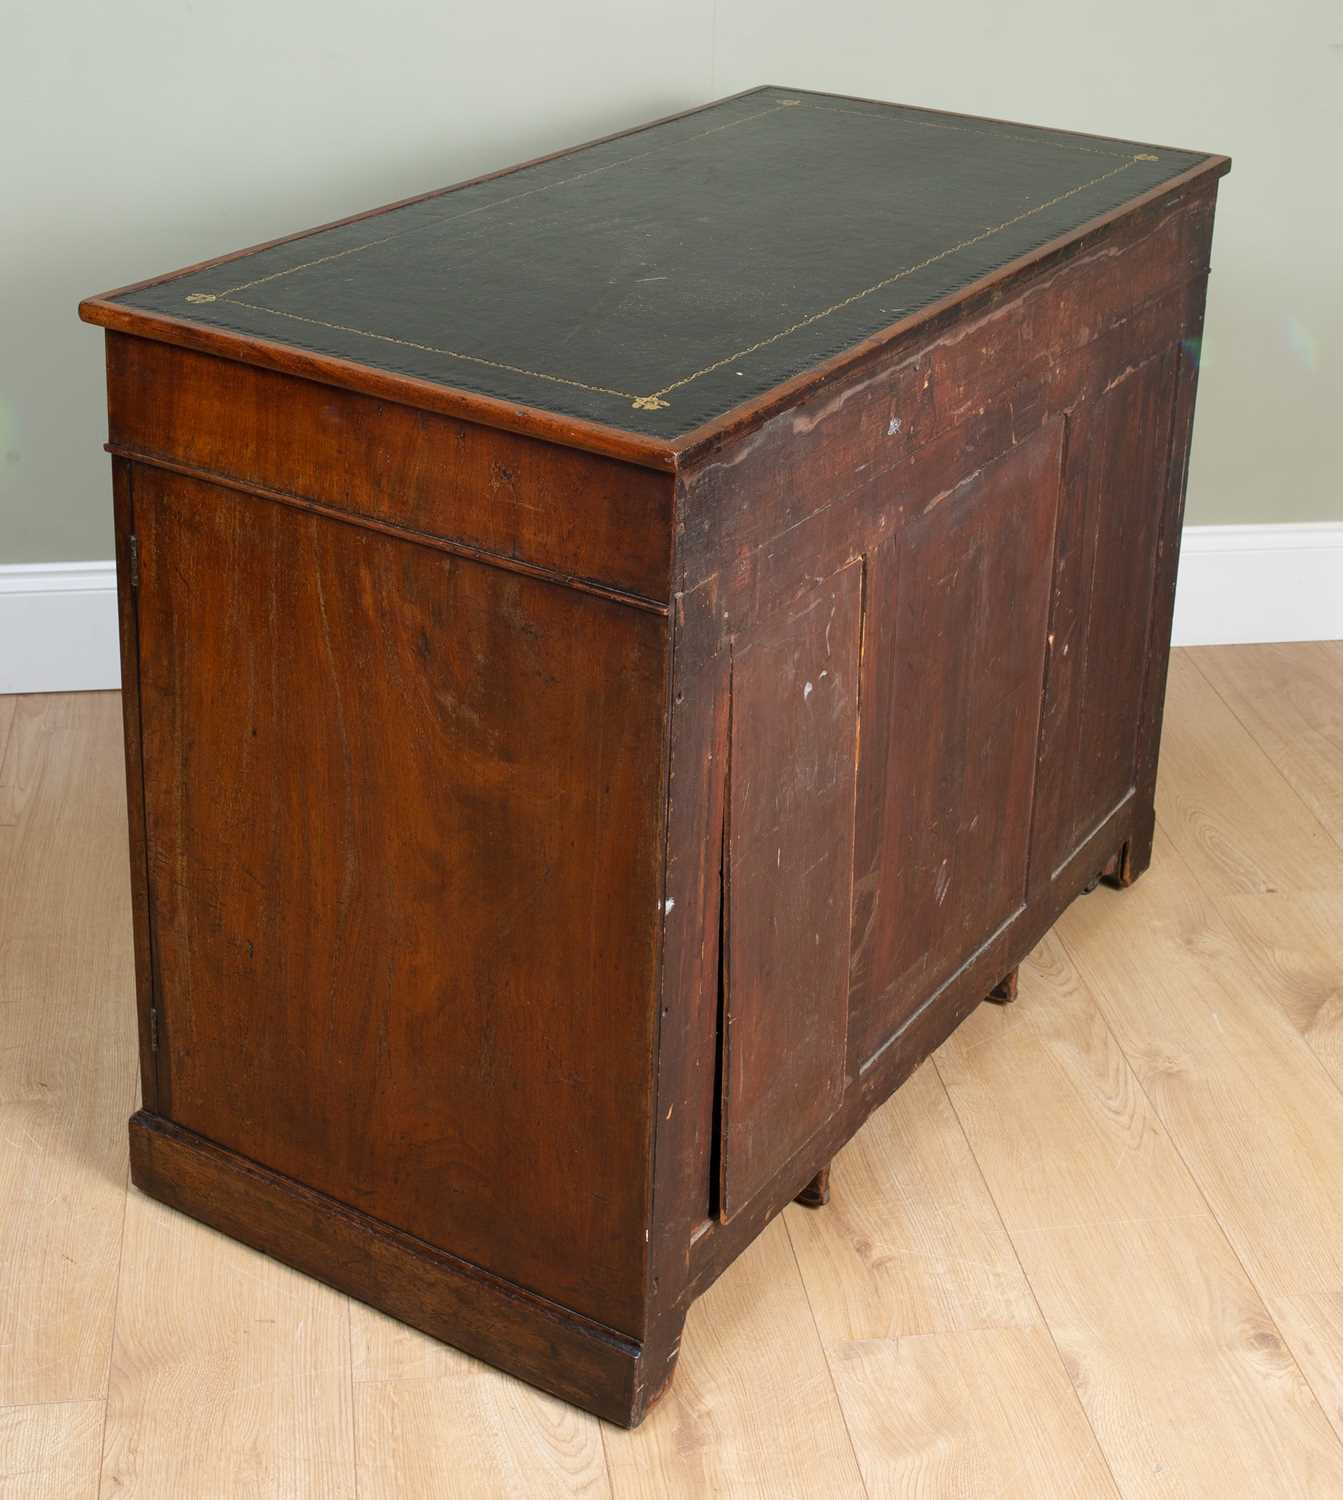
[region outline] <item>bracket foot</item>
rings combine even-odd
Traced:
[[[831,1169],[828,1165],[819,1171],[795,1199],[798,1204],[814,1209],[822,1207],[830,1200],[830,1173]]]
[[[994,986],[990,990],[985,998],[992,1003],[1001,1004],[1011,1003],[1017,998],[1019,969],[1014,967]]]

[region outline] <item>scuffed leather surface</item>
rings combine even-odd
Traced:
[[[662,438],[678,437],[1198,163],[1202,155],[770,87],[667,124],[123,295],[125,303],[501,399]],[[647,396],[666,405],[636,407]]]

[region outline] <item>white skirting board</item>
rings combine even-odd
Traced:
[[[111,689],[119,687],[120,673],[115,565],[110,561],[0,565],[0,694]]]
[[[1173,634],[1175,645],[1203,645],[1343,639],[1343,522],[1282,525],[1238,525],[1187,527],[1183,535]]]
[[[1343,639],[1343,522],[1328,523],[1189,527],[1184,532],[1173,636],[1177,645]],[[115,571],[112,562],[0,565],[0,693],[27,693],[116,688],[119,684]]]

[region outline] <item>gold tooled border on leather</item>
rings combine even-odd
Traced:
[[[1138,162],[1159,161],[1159,156],[1147,152],[1123,154],[1087,144],[1050,137],[1051,144],[1117,160],[1119,164],[1075,186],[900,270],[747,346],[737,349],[650,393],[639,394],[445,348],[281,310],[237,297],[238,293],[428,230],[614,169],[659,152],[792,108],[859,115],[865,118],[893,118],[889,110],[859,110],[783,98],[770,107],[551,183],[546,183],[454,215],[383,236],[214,293],[192,292],[184,298],[189,305],[226,302],[257,312],[591,392],[628,400],[636,410],[658,410],[671,405],[666,397],[726,365],[747,357],[824,319],[866,297],[1032,217],[1127,170]],[[913,120],[902,110],[894,118],[932,128],[1036,142],[1043,138],[934,120]]]

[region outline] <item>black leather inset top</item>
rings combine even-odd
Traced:
[[[128,293],[118,301],[517,403],[663,438],[677,437],[1206,159],[1203,155],[772,87],[615,140]]]

